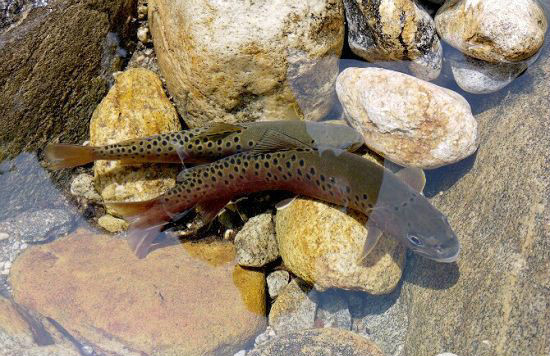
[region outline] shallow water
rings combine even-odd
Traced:
[[[106,212],[101,203],[70,195],[70,181],[46,169],[40,151],[23,153],[0,162],[0,295],[21,304],[32,316],[19,311],[18,317],[43,333],[54,335],[45,344],[55,343],[72,355],[144,355],[205,349],[211,354],[232,356],[239,350],[252,350],[255,342],[272,337],[272,329],[265,330],[274,302],[267,293],[263,275],[286,268],[280,258],[259,268],[240,268],[234,262],[232,238],[250,218],[265,212],[275,212],[275,203],[290,195],[278,192],[258,193],[235,204],[197,234],[188,234],[185,230],[192,230],[192,215],[175,225],[186,244],[174,244],[175,236],[167,236],[145,260],[137,260],[124,242],[125,233],[107,233],[97,226],[97,219]],[[472,352],[482,355],[508,354],[506,343],[537,345],[536,349],[549,353],[550,295],[550,235],[548,181],[550,162],[549,117],[537,115],[546,113],[550,101],[539,92],[550,80],[548,35],[538,60],[508,86],[493,94],[475,95],[464,92],[454,81],[447,59],[457,51],[443,43],[445,57],[441,76],[432,83],[451,89],[465,97],[480,125],[480,146],[477,152],[458,163],[427,171],[424,195],[449,218],[464,249],[456,263],[440,264],[408,252],[402,277],[395,290],[385,296],[334,288],[323,292],[303,286],[287,299],[301,314],[292,322],[299,324],[310,317],[313,327],[333,327],[350,330],[375,342],[388,355],[396,355],[453,352],[460,356]],[[0,323],[0,348],[32,350],[39,339],[36,331],[30,332],[35,342],[28,341],[28,332],[5,332],[8,328]],[[339,68],[376,66],[353,55],[346,44]],[[90,165],[70,171],[71,178],[81,173],[93,174]],[[342,117],[342,107],[336,103],[327,118]],[[23,253],[26,259],[12,272],[18,256]],[[483,191],[469,193],[466,184]],[[0,299],[0,322],[3,316],[4,301]],[[502,140],[502,150],[494,142],[494,136]],[[542,2],[548,15],[550,0]],[[498,121],[517,120],[514,125]],[[24,287],[12,286],[14,279]],[[417,341],[425,334],[428,342]],[[115,237],[96,237],[100,233]],[[495,181],[481,181],[491,176]]]

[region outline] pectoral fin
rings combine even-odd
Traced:
[[[269,129],[264,134],[256,145],[251,152],[258,153],[272,152],[276,151],[298,149],[313,149],[313,147],[308,143],[303,142],[290,136],[275,130]]]
[[[195,209],[200,216],[203,223],[206,225],[212,221],[223,209],[230,201],[230,199],[224,199],[210,200],[204,201],[196,205]]]
[[[422,192],[425,186],[426,182],[426,178],[423,169],[411,167],[407,167],[395,173],[402,181],[406,183],[410,186],[415,190],[419,192]]]
[[[282,210],[287,208],[288,207],[296,200],[297,196],[293,196],[295,197],[288,198],[281,201],[276,204],[275,205],[276,210]]]
[[[382,235],[382,231],[374,226],[368,226],[368,232],[367,237],[364,244],[363,249],[358,261],[360,265],[364,264],[368,255],[374,248]]]

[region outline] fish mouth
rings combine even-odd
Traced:
[[[429,259],[442,263],[452,263],[456,261],[457,260],[460,253],[460,245],[457,245],[456,249],[453,249],[452,254],[447,253],[443,254],[438,254],[436,255],[430,254],[424,251],[413,249],[414,252],[419,254]]]

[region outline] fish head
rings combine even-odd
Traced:
[[[415,253],[436,261],[450,263],[455,261],[458,257],[460,249],[460,245],[457,237],[450,225],[446,216],[430,204],[430,202],[420,194],[415,194],[408,197],[408,201],[385,208],[380,214],[385,215],[384,220],[386,221],[384,231],[397,238]],[[378,215],[374,211],[373,215]]]
[[[348,126],[342,120],[333,120],[339,123],[307,123],[306,129],[308,134],[311,138],[315,146],[323,148],[324,147],[337,148],[348,151],[355,151],[364,144],[364,138],[358,131]]]

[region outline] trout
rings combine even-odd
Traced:
[[[427,199],[419,193],[425,181],[417,174],[413,174],[415,169],[405,169],[396,175],[382,166],[354,154],[338,149],[313,150],[304,148],[272,153],[247,152],[230,156],[209,164],[196,166],[182,171],[175,187],[157,198],[140,202],[108,202],[130,220],[129,244],[140,259],[146,255],[152,242],[163,227],[182,212],[195,207],[202,211],[207,220],[212,218],[232,199],[250,193],[266,190],[284,190],[340,205],[368,215],[368,234],[362,254],[362,259],[368,254],[383,233],[399,240],[416,253],[440,262],[452,262],[458,257],[459,243],[445,216],[429,203]],[[399,176],[403,176],[410,184],[405,183]]]
[[[46,155],[52,169],[69,168],[86,164],[98,160],[119,160],[125,164],[144,163],[205,163],[234,154],[251,150],[274,151],[304,146],[313,148],[324,147],[333,147],[352,151],[360,147],[364,141],[360,133],[346,125],[337,125],[326,122],[280,121],[266,121],[240,124],[216,124],[210,127],[193,129],[128,140],[118,143],[102,146],[86,146],[67,144],[51,144],[46,147]]]

